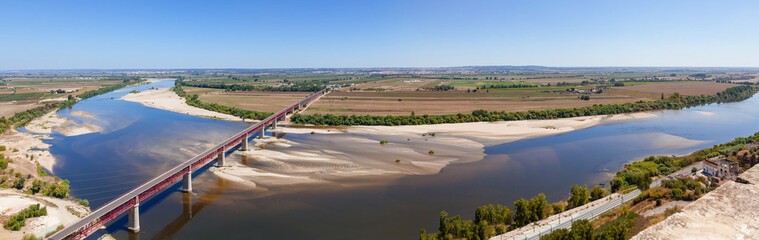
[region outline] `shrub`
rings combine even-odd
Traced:
[[[87,199],[74,199],[76,202],[83,206],[88,207],[89,207],[89,203]]]
[[[40,208],[40,204],[35,204],[13,216],[4,224],[4,228],[13,231],[19,231],[25,224],[26,219],[36,217],[43,216],[47,215],[47,211],[46,207]]]
[[[431,150],[427,153],[430,155],[432,155],[436,153],[432,150]]]

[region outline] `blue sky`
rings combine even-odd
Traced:
[[[412,0],[320,1],[73,1],[0,1],[0,69],[73,69],[174,68],[282,68],[305,67],[431,67],[489,65],[598,66],[710,66],[759,67],[759,1],[417,1]]]

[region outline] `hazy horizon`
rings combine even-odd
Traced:
[[[0,40],[0,70],[97,69],[223,69],[352,68],[426,68],[472,66],[633,67],[759,67],[759,47],[751,41],[759,36],[759,17],[751,10],[759,8],[759,2],[749,1],[714,2],[710,1],[645,1],[623,2],[591,1],[568,2],[564,1],[384,1],[372,2],[330,1],[320,2],[298,1],[256,2],[228,0],[214,3],[198,1],[143,2],[134,1],[114,2],[89,1],[69,2],[47,1],[5,1],[0,4],[0,27],[5,34]]]

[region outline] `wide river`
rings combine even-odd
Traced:
[[[328,186],[277,192],[255,191],[218,178],[210,172],[198,171],[194,180],[194,193],[190,195],[180,192],[181,182],[140,204],[142,232],[135,234],[126,231],[126,214],[93,236],[108,232],[118,239],[229,239],[233,238],[256,239],[417,239],[420,228],[437,231],[438,217],[441,210],[471,219],[476,207],[490,203],[499,203],[511,206],[515,200],[545,193],[551,202],[567,199],[571,184],[587,184],[591,186],[605,182],[626,163],[654,154],[682,155],[759,131],[759,96],[737,103],[714,104],[676,111],[654,111],[655,117],[631,121],[611,122],[572,132],[486,147],[486,159],[472,163],[454,164],[444,168],[439,174],[396,178],[372,186],[354,187]],[[196,117],[152,108],[118,99],[130,91],[172,86],[173,80],[144,85],[129,87],[82,101],[71,108],[60,111],[60,115],[80,121],[90,121],[102,127],[102,132],[69,137],[54,133],[50,151],[59,160],[54,170],[55,174],[71,181],[72,196],[87,199],[96,208],[245,127],[249,124]],[[82,111],[94,114],[97,120],[70,116],[72,111]],[[289,134],[284,137],[296,141],[309,139],[310,134]]]

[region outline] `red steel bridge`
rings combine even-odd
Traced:
[[[278,121],[298,109],[302,109],[307,104],[328,92],[325,88],[275,113],[263,120],[232,136],[215,146],[186,161],[109,202],[75,223],[70,225],[50,236],[49,239],[83,239],[110,221],[114,220],[124,212],[129,211],[129,229],[133,231],[139,231],[139,203],[146,200],[154,194],[175,183],[178,179],[182,178],[184,183],[183,191],[192,191],[191,174],[194,169],[200,169],[216,158],[218,166],[223,166],[225,157],[228,151],[239,144],[241,150],[248,150],[248,139],[257,133],[259,138],[263,138],[265,128],[270,125],[275,128]]]

